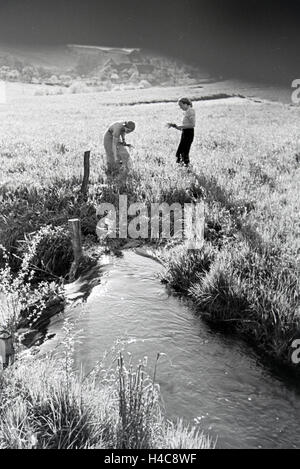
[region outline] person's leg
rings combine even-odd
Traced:
[[[190,160],[189,155],[192,142],[188,141],[187,141],[184,149],[183,156],[183,162],[187,167],[190,163]]]
[[[183,163],[187,166],[189,166],[190,162],[189,154],[190,152],[191,146],[193,142],[194,138],[194,132],[191,130],[189,130],[184,132],[183,145],[182,155]]]
[[[184,132],[182,132],[181,138],[178,149],[177,148],[176,156],[177,162],[178,164],[182,163],[183,159],[182,157],[184,149]]]

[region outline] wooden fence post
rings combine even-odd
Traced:
[[[2,332],[4,333],[0,333],[0,370],[7,367],[9,364],[13,362],[14,354],[14,350],[12,336],[8,333]]]
[[[83,256],[82,248],[81,235],[81,224],[80,219],[70,219],[68,222],[72,241],[74,260],[71,267],[69,274],[69,280],[73,281],[75,278],[76,272],[80,262]]]
[[[204,244],[205,224],[205,206],[203,201],[195,203],[185,204],[184,211],[184,222],[185,228],[184,235],[187,242],[187,250],[197,250],[202,249]]]
[[[87,197],[89,180],[90,172],[90,151],[86,151],[84,154],[84,173],[83,180],[81,188],[81,192],[84,197]]]

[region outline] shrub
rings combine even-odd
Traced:
[[[76,81],[72,83],[69,88],[69,92],[72,94],[76,94],[87,93],[89,92],[89,88],[85,83],[78,81]]]
[[[47,305],[59,302],[63,310],[64,303],[64,299],[61,295],[61,289],[59,284],[54,282],[50,283],[44,282],[34,282],[35,271],[30,267],[30,256],[35,255],[35,251],[36,245],[33,245],[31,254],[25,254],[22,259],[19,271],[15,274],[12,270],[9,264],[9,258],[4,248],[0,246],[5,264],[4,268],[0,269],[0,330],[7,332],[12,336],[14,343],[17,338],[16,334],[19,327],[30,327],[35,326],[45,312]]]

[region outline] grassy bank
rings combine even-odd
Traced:
[[[202,434],[199,428],[185,426],[180,420],[175,424],[164,419],[161,409],[158,386],[146,375],[145,364],[141,363],[134,367],[129,363],[125,363],[122,354],[118,357],[117,366],[107,370],[99,367],[85,377],[76,375],[72,370],[72,349],[70,340],[66,340],[66,351],[60,359],[47,357],[39,358],[33,356],[20,358],[17,363],[0,376],[0,449],[174,449],[209,449],[214,446],[213,442]]]
[[[60,250],[63,246],[61,235],[65,232],[47,227],[41,230],[32,239],[28,251],[23,256],[18,270],[12,270],[8,253],[2,248],[5,265],[0,271],[0,332],[5,331],[12,335],[16,361],[0,374],[0,449],[200,449],[214,448],[214,443],[197,428],[185,424],[181,421],[171,422],[164,418],[159,387],[155,381],[155,369],[153,379],[148,376],[145,361],[135,366],[130,362],[125,363],[123,355],[114,353],[109,367],[104,367],[104,361],[99,363],[85,377],[74,371],[74,349],[76,341],[75,325],[66,320],[64,324],[64,336],[57,351],[51,355],[43,355],[36,349],[25,349],[43,342],[50,316],[51,305],[55,315],[64,308],[64,295],[62,287],[57,281],[41,280],[41,276],[49,278],[50,273],[42,269],[31,268],[32,262],[37,262],[40,249],[45,246],[50,233],[56,241]]]
[[[1,109],[1,217],[0,221],[1,239],[14,263],[22,250],[28,251],[30,233],[45,229],[56,231],[44,245],[56,246],[50,249],[41,248],[34,261],[40,268],[60,277],[66,274],[49,261],[55,257],[60,260],[60,247],[62,242],[71,247],[66,234],[67,218],[77,216],[82,219],[84,235],[95,239],[96,207],[101,202],[118,203],[118,194],[127,194],[129,203],[138,202],[185,202],[205,200],[206,218],[205,238],[206,246],[203,253],[191,253],[175,242],[166,246],[163,254],[168,264],[164,280],[177,291],[192,298],[198,306],[199,314],[211,321],[227,325],[249,338],[265,354],[286,366],[290,366],[291,342],[300,334],[298,274],[299,247],[297,237],[299,230],[299,202],[297,196],[299,173],[299,145],[298,134],[299,108],[279,104],[261,103],[245,100],[195,102],[198,119],[198,129],[191,157],[193,168],[187,171],[176,166],[174,154],[178,141],[178,133],[166,130],[165,123],[171,120],[181,120],[181,114],[174,103],[129,105],[129,96],[113,96],[104,106],[100,95],[77,96],[38,97],[11,104]],[[136,121],[138,129],[127,140],[134,144],[132,174],[125,180],[119,177],[109,181],[105,175],[101,142],[103,133],[109,123],[119,119],[130,119]],[[90,196],[87,202],[82,202],[78,196],[82,166],[83,150],[92,150]],[[151,99],[162,100],[166,98],[164,90],[151,90]],[[67,265],[72,260],[68,256],[62,265]]]
[[[293,351],[292,344],[295,339],[299,338],[300,330],[299,305],[298,293],[299,289],[299,277],[295,260],[287,260],[279,257],[279,253],[266,248],[262,251],[254,249],[246,242],[239,242],[224,249],[215,251],[211,246],[207,246],[202,253],[194,253],[181,249],[174,250],[166,256],[171,256],[163,281],[182,294],[192,299],[195,303],[200,316],[210,322],[221,325],[225,330],[237,332],[246,338],[265,356],[269,358],[272,362],[298,371],[291,358]]]

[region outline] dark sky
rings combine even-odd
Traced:
[[[300,76],[300,43],[299,38],[300,0],[169,0],[54,0],[50,1],[38,0],[0,0],[0,42],[20,44],[36,44],[78,43],[117,46],[140,47],[154,50],[182,58],[189,62],[194,62],[220,74],[253,77],[271,81],[282,81]]]

